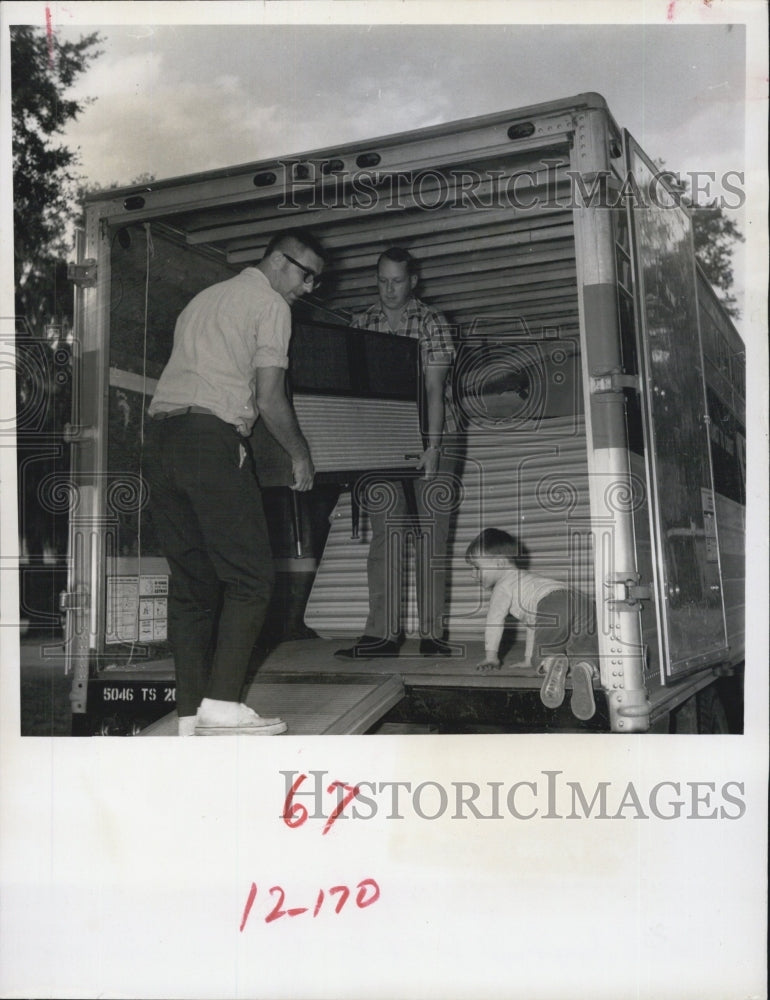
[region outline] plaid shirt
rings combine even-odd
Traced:
[[[455,359],[456,351],[450,328],[444,316],[413,296],[407,303],[402,312],[397,331],[392,331],[382,305],[378,302],[364,310],[355,313],[351,322],[352,327],[400,336],[406,336],[418,339],[422,369],[433,363],[452,365]],[[447,376],[444,386],[444,400],[445,406],[444,433],[455,433],[458,429],[458,421],[454,406],[451,376]]]

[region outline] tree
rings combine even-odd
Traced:
[[[734,319],[740,316],[736,298],[732,293],[734,277],[732,259],[734,245],[745,240],[734,221],[726,216],[721,206],[709,207],[702,207],[691,205],[692,213],[694,242],[696,256],[711,284],[721,292],[720,298],[725,309]]]
[[[46,552],[62,553],[67,543],[67,512],[48,496],[51,477],[68,475],[68,449],[62,431],[69,414],[71,393],[70,350],[67,333],[72,319],[72,289],[66,277],[67,237],[69,225],[78,210],[76,194],[78,156],[60,141],[66,124],[77,117],[88,102],[69,99],[66,93],[98,54],[98,34],[83,36],[76,42],[60,42],[56,36],[27,25],[11,27],[11,111],[14,223],[14,262],[16,326],[17,448],[19,531],[29,558],[20,580],[22,600],[21,617],[50,621],[55,618],[56,592],[65,583],[60,566],[45,565]]]
[[[13,157],[14,243],[14,268],[17,316],[25,319],[29,331],[40,337],[48,319],[62,312],[57,296],[62,291],[56,266],[67,256],[66,236],[68,224],[76,213],[77,153],[60,143],[59,139],[67,123],[76,118],[89,102],[67,99],[67,92],[99,52],[96,48],[102,38],[96,33],[83,36],[76,42],[60,42],[56,36],[30,26],[13,26],[11,30],[11,101]]]
[[[690,210],[692,220],[695,255],[711,285],[720,293],[720,299],[727,313],[735,319],[740,316],[736,298],[732,293],[734,278],[732,255],[735,244],[745,242],[744,237],[733,220],[726,216],[723,208],[715,202],[703,205],[693,201],[689,180],[683,180],[665,168],[665,162],[659,158],[655,162],[659,169],[659,176],[664,177],[681,198],[681,202]]]

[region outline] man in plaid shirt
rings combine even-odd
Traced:
[[[422,387],[424,398],[424,450],[416,468],[424,474],[412,481],[418,522],[417,559],[417,601],[420,620],[420,654],[426,656],[451,656],[452,649],[445,640],[446,549],[451,519],[457,505],[460,456],[457,419],[452,400],[450,372],[456,353],[451,331],[443,315],[419,300],[414,294],[418,279],[416,262],[405,248],[391,247],[380,256],[377,267],[379,301],[353,316],[352,327],[415,338],[419,341]],[[387,511],[368,510],[372,535],[367,563],[370,608],[364,634],[352,648],[336,651],[343,658],[397,656],[403,637],[400,618],[402,535],[397,545],[388,545],[388,534],[408,522],[409,506],[403,481],[390,481],[387,488],[392,494]]]

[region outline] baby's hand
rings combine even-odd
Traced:
[[[487,654],[484,660],[480,662],[476,665],[476,669],[480,671],[486,671],[494,669],[500,669],[501,665],[499,657]]]

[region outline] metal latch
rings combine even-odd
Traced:
[[[96,429],[91,426],[83,426],[66,423],[62,430],[62,438],[65,444],[74,444],[83,443],[95,439],[96,435]]]
[[[74,591],[61,591],[59,594],[59,608],[61,612],[76,611],[86,610],[89,606],[89,593],[88,589],[84,587]]]
[[[623,373],[619,371],[615,371],[600,375],[591,376],[591,394],[614,393],[620,392],[625,388],[631,388],[638,392],[640,391],[640,381],[638,376]]]
[[[652,600],[653,594],[652,587],[648,585],[642,585],[638,574],[619,574],[611,575],[606,582],[606,586],[615,588],[615,596],[607,599],[607,603],[613,610],[634,612],[642,609],[641,601]]]
[[[79,263],[70,262],[67,266],[67,275],[68,279],[80,287],[95,287],[97,283],[97,259],[89,258]]]

